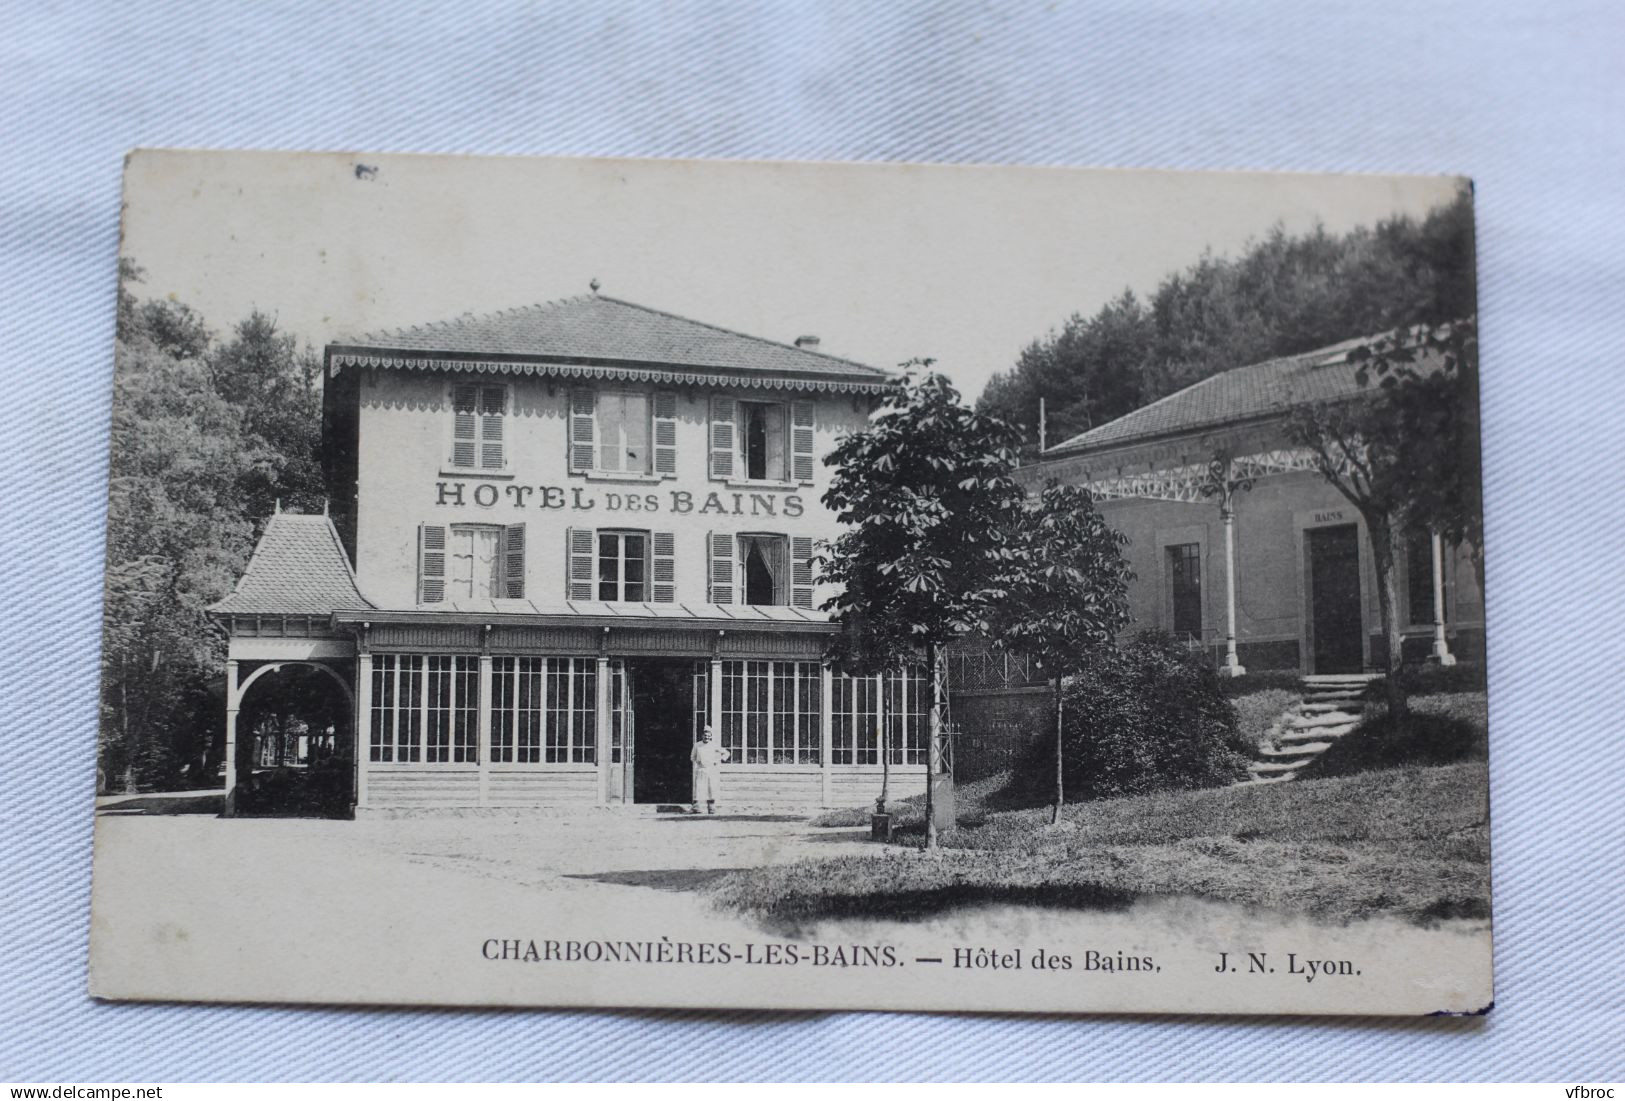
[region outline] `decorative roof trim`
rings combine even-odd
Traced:
[[[883,393],[894,384],[886,377],[864,380],[849,377],[797,376],[786,374],[764,375],[748,372],[730,372],[724,368],[679,369],[627,365],[576,359],[568,362],[511,361],[488,358],[456,358],[362,353],[329,349],[328,358],[330,377],[347,367],[506,374],[551,377],[573,377],[711,387],[733,387],[842,393]]]
[[[724,631],[732,634],[755,633],[836,634],[842,629],[839,623],[815,620],[751,620],[710,617],[624,616],[544,612],[439,611],[420,609],[340,609],[332,613],[331,621],[335,627],[357,624],[441,625],[452,626],[491,625],[538,627],[567,627],[653,629],[705,632]]]

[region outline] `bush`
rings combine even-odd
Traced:
[[[1199,656],[1171,643],[1167,636],[1146,633],[1124,646],[1103,650],[1090,670],[1069,680],[1064,692],[1064,778],[1069,799],[1096,798],[1221,785],[1246,776],[1245,746],[1237,731],[1237,718],[1215,671]],[[1036,744],[1023,769],[1036,787],[1053,774],[1053,733]]]

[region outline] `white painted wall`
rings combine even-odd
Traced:
[[[833,516],[820,502],[832,472],[820,461],[842,435],[867,423],[869,397],[751,389],[716,391],[698,388],[483,375],[478,380],[507,382],[512,394],[506,423],[507,477],[487,477],[451,468],[450,376],[370,369],[360,385],[356,568],[362,592],[384,608],[410,608],[416,602],[418,526],[422,523],[527,524],[526,599],[557,604],[566,597],[566,531],[572,527],[614,527],[675,533],[677,602],[698,603],[707,600],[705,538],[712,531],[783,533],[825,539],[837,534]],[[677,394],[677,474],[673,479],[608,481],[569,472],[566,448],[569,392],[580,388],[672,390]],[[712,393],[727,393],[743,400],[812,400],[815,404],[815,471],[813,484],[784,488],[746,487],[709,478],[709,409]],[[566,507],[542,508],[543,487],[551,487]],[[689,494],[690,511],[674,512],[674,494]],[[815,608],[828,595],[822,588],[814,596]],[[464,486],[460,505],[450,487]]]

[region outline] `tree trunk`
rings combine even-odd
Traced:
[[[1402,725],[1408,718],[1408,702],[1401,676],[1403,661],[1403,640],[1399,607],[1399,588],[1395,565],[1402,550],[1402,532],[1385,513],[1367,517],[1379,595],[1382,634],[1386,645],[1385,688],[1391,721]]]
[[[120,688],[121,702],[121,723],[123,730],[125,761],[123,780],[124,794],[135,794],[137,790],[135,767],[137,752],[135,737],[130,721],[130,708],[128,688],[128,680],[127,676],[121,680]]]
[[[886,726],[883,721],[878,721],[877,739],[882,767],[882,790],[876,805],[876,813],[885,814],[889,795],[889,763],[890,753],[889,738]]]
[[[926,652],[928,672],[929,698],[926,788],[924,809],[925,815],[925,833],[924,848],[928,851],[937,848],[937,836],[934,818],[934,785],[936,761],[941,726],[940,703],[937,691],[937,675],[938,648],[935,642],[927,643]]]
[[[1056,738],[1055,757],[1055,801],[1051,821],[1052,825],[1060,823],[1064,802],[1063,757],[1063,710],[1062,677],[1058,674],[1054,679],[1055,734]]]

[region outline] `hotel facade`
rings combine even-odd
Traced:
[[[732,759],[723,768],[727,804],[794,808],[864,804],[879,794],[884,763],[896,795],[925,787],[926,687],[919,671],[853,678],[823,659],[832,632],[812,556],[839,528],[821,500],[831,472],[822,460],[842,434],[863,428],[890,379],[883,371],[820,353],[813,337],[782,345],[598,295],[379,334],[326,347],[323,441],[329,514],[271,516],[237,589],[211,610],[227,631],[227,812],[251,813],[256,766],[246,722],[258,684],[296,669],[312,671],[343,701],[330,768],[347,770],[355,813],[416,807],[618,806],[689,803],[693,793],[689,754],[699,730],[710,724]],[[892,758],[880,760],[883,732]]]

